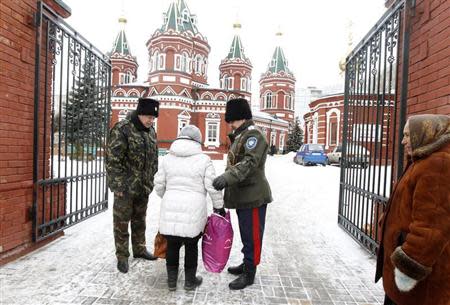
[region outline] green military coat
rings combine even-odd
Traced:
[[[226,169],[223,175],[227,183],[225,190],[224,200],[226,208],[231,208],[238,209],[259,207],[272,201],[271,189],[265,175],[265,164],[269,147],[266,138],[259,129],[256,128],[252,120],[248,120],[231,134],[229,136],[232,143],[228,154],[228,160]]]
[[[122,192],[133,197],[140,196],[148,196],[152,191],[154,186],[153,181],[158,168],[158,152],[156,134],[153,128],[146,128],[139,120],[136,113],[133,113],[130,118],[127,118],[119,122],[111,129],[110,133],[106,159],[107,182],[109,187],[112,192]]]

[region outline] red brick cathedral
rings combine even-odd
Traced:
[[[227,135],[230,130],[224,119],[225,107],[228,100],[242,96],[251,102],[252,74],[253,67],[250,60],[245,54],[239,31],[241,26],[238,22],[233,25],[236,32],[227,56],[222,60],[219,68],[220,88],[210,88],[207,81],[208,58],[211,48],[206,38],[197,28],[197,16],[191,13],[184,0],[178,0],[171,3],[166,13],[163,14],[164,20],[162,26],[156,30],[146,43],[149,55],[149,69],[147,79],[144,83],[136,83],[138,65],[136,57],[132,56],[125,33],[126,19],[120,18],[121,29],[115,41],[110,56],[112,64],[112,124],[125,118],[128,112],[136,108],[138,97],[147,96],[160,101],[160,114],[155,124],[160,149],[166,150],[176,138],[181,128],[189,124],[197,125],[202,132],[204,140],[204,150],[210,154],[213,159],[220,159],[227,148]],[[262,74],[259,82],[260,88],[260,111],[253,111],[254,121],[266,135],[268,140],[281,152],[285,148],[289,124],[294,118],[295,77],[289,69],[282,48],[277,45],[266,72]]]

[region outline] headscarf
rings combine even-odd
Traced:
[[[440,149],[447,144],[450,143],[450,115],[441,115],[425,114],[423,115],[417,115],[411,116],[408,120],[412,154],[412,159],[418,159],[423,158]]]

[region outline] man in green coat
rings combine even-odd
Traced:
[[[228,272],[240,276],[229,284],[229,288],[235,290],[244,288],[249,285],[253,284],[257,266],[260,262],[261,253],[265,222],[267,204],[272,201],[271,189],[265,176],[265,164],[269,147],[266,137],[253,123],[251,109],[247,100],[239,98],[228,101],[226,106],[225,121],[231,125],[233,131],[229,136],[232,143],[228,154],[228,160],[225,173],[215,179],[212,185],[218,190],[225,189],[224,202],[225,208],[236,209],[237,213],[241,238],[243,245],[242,252],[244,256],[243,263],[238,266],[228,268]]]
[[[140,98],[136,111],[132,112],[131,116],[115,124],[110,133],[106,159],[107,182],[110,189],[114,194],[113,219],[114,233],[118,271],[128,273],[129,241],[128,225],[131,221],[131,235],[133,254],[134,258],[142,258],[148,260],[156,259],[146,248],[145,232],[146,228],[146,214],[148,198],[153,189],[153,180],[158,168],[158,153],[156,133],[152,126],[155,117],[158,117],[159,107],[159,102],[149,98]]]

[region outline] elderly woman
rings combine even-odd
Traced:
[[[450,305],[450,116],[444,115],[418,115],[410,117],[404,129],[404,138],[402,142],[408,155],[409,161],[404,173],[394,189],[382,220],[382,239],[378,256],[376,282],[382,276],[386,294],[385,305]]]
[[[159,231],[167,240],[166,264],[168,276],[168,288],[172,291],[176,290],[179,265],[179,255],[180,249],[184,244],[185,252],[185,282],[184,289],[193,290],[202,283],[202,277],[196,276],[198,255],[198,242],[207,221],[207,193],[211,198],[215,213],[224,214],[222,193],[213,189],[212,182],[216,176],[214,167],[209,157],[202,152],[202,138],[200,130],[196,126],[188,125],[181,130],[178,138],[172,144],[168,155],[163,158],[155,178],[155,191],[162,199],[160,217]]]

